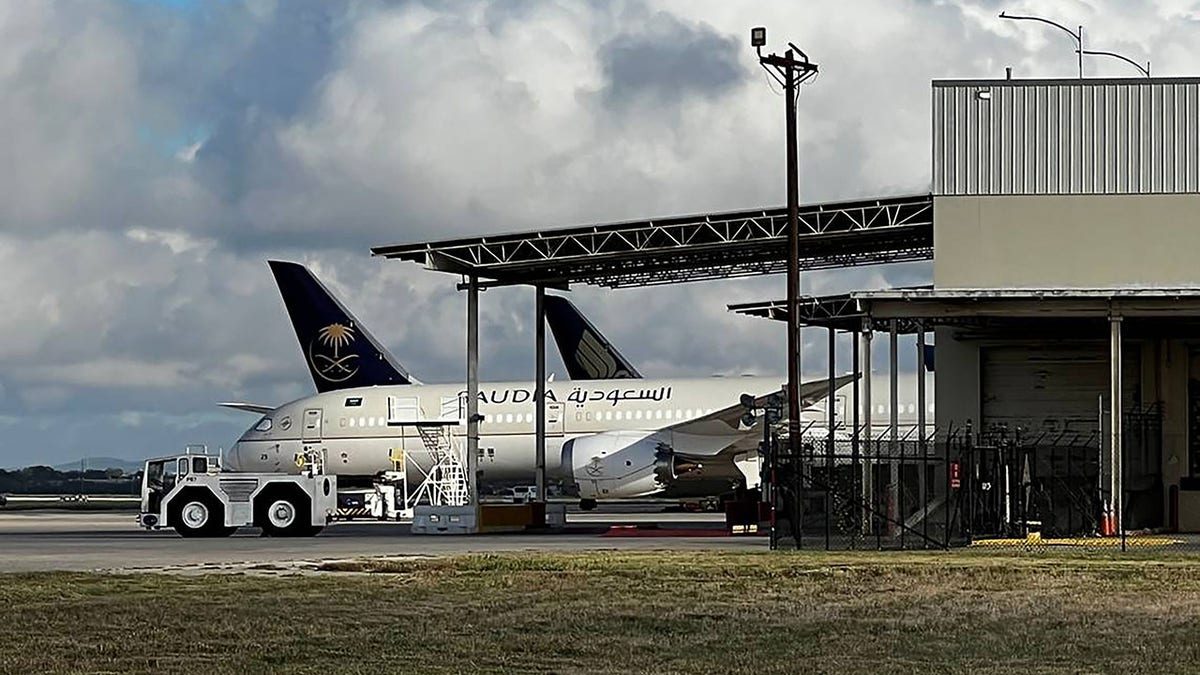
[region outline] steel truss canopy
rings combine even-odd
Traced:
[[[825,296],[803,296],[798,299],[799,325],[821,327],[845,331],[857,331],[862,329],[866,320],[870,317],[863,299],[864,293],[848,293]],[[785,299],[726,305],[728,310],[739,314],[787,322],[790,313]],[[917,320],[906,318],[897,318],[897,333],[906,334],[919,332],[921,325]],[[907,290],[925,290],[933,287],[922,287]]]
[[[1175,321],[1200,318],[1200,289],[1177,288],[1055,289],[940,289],[925,286],[918,287],[799,298],[798,307],[800,324],[849,331],[861,331],[868,320],[880,327],[895,322],[899,333],[914,333],[940,325],[967,327],[986,327],[1014,321],[1044,321],[1105,320],[1114,315],[1141,321],[1170,318]],[[785,322],[790,316],[784,299],[727,305],[731,312]]]
[[[787,210],[775,209],[727,212],[519,233],[372,247],[372,255],[424,264],[427,269],[478,277],[485,286],[528,284],[562,287],[578,283],[614,288],[644,286],[785,272],[786,267]],[[933,247],[933,200],[930,194],[804,205],[799,212],[801,269],[819,269],[932,259]]]

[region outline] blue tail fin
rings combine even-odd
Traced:
[[[571,379],[608,379],[641,378],[640,374],[599,331],[578,310],[569,300],[560,296],[546,295],[545,300],[546,317]]]
[[[374,338],[308,269],[296,263],[277,261],[268,261],[275,278],[317,390],[323,392],[365,386],[412,383],[412,377]]]

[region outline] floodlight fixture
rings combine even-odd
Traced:
[[[753,27],[751,30],[751,47],[760,48],[766,45],[766,27]]]

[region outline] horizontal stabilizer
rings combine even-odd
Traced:
[[[256,404],[245,402],[219,402],[218,405],[222,407],[257,414],[266,414],[274,411],[277,407],[268,405]]]

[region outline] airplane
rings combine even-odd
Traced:
[[[753,488],[759,484],[758,451],[762,422],[747,423],[741,397],[750,392],[757,407],[780,390],[784,377],[730,377],[726,378],[596,379],[546,384],[547,476],[577,483],[582,506],[594,507],[597,499],[720,494],[740,485]],[[234,403],[227,406],[264,415],[230,448],[224,463],[233,470],[252,472],[298,472],[292,458],[306,450],[324,449],[327,471],[346,477],[368,477],[391,468],[392,449],[423,447],[418,431],[400,424],[411,410],[419,410],[426,419],[462,420],[465,416],[465,392],[462,384],[421,384],[406,373],[335,299],[314,316],[292,322],[313,379],[335,384],[362,382],[364,371],[406,381],[326,390],[279,406]],[[482,480],[526,480],[534,471],[534,386],[531,381],[480,384],[479,409],[481,415],[478,464]],[[826,396],[829,383],[823,379],[801,385],[802,408],[811,406]],[[835,390],[854,379],[843,375],[835,380]],[[462,424],[454,433],[465,434]]]
[[[324,326],[339,323],[353,328],[366,340],[377,357],[352,376],[339,367],[329,368],[333,362],[316,359],[328,372],[320,372],[306,353],[306,361],[318,392],[333,391],[362,386],[419,383],[309,269],[297,263],[273,260],[268,262],[297,335],[314,335]],[[641,374],[604,334],[567,298],[555,295],[546,295],[546,318],[569,376],[573,380],[642,378]],[[873,438],[887,437],[889,419],[888,382],[886,376],[878,375],[874,380]],[[917,424],[913,375],[904,373],[900,375],[899,425],[905,434]],[[802,416],[810,435],[817,436],[825,433],[827,401],[820,401],[803,410]],[[836,418],[844,425],[849,424],[855,403],[850,395],[837,395],[834,402]],[[933,419],[933,398],[932,377],[927,376],[927,420],[930,425]],[[223,403],[227,407],[263,413],[273,408],[234,403]],[[864,411],[859,407],[859,420],[865,419]],[[346,355],[347,359],[355,360],[358,356]]]

